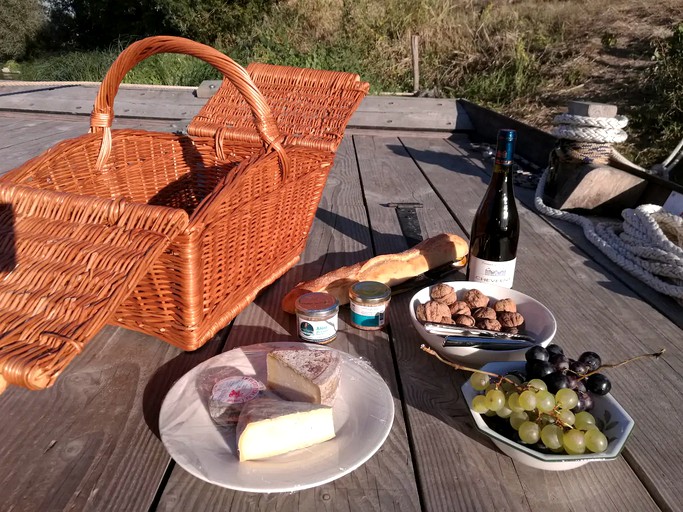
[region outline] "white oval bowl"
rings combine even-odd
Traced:
[[[495,285],[466,281],[450,281],[444,283],[454,288],[459,299],[466,290],[478,289],[492,300],[510,298],[516,303],[518,312],[525,318],[525,334],[532,336],[537,343],[545,347],[550,343],[556,332],[557,325],[553,314],[541,303],[529,296],[517,291]],[[492,361],[516,361],[523,360],[527,349],[501,350],[490,350],[466,347],[443,347],[443,337],[428,333],[422,324],[416,317],[416,308],[418,304],[429,302],[431,286],[422,289],[413,295],[409,306],[411,319],[416,329],[425,342],[443,357],[449,360],[476,366],[480,366]]]
[[[468,380],[462,387],[462,391],[476,426],[478,430],[489,437],[500,450],[514,460],[531,467],[544,470],[561,471],[573,469],[595,461],[602,461],[615,459],[620,453],[634,426],[634,421],[618,402],[609,394],[602,396],[593,395],[594,406],[590,413],[603,425],[601,429],[609,441],[607,450],[602,453],[587,453],[579,455],[555,454],[547,454],[539,452],[528,446],[514,441],[491,429],[485,422],[481,414],[475,412],[471,409],[472,399],[480,393],[473,389]],[[485,365],[480,369],[501,375],[514,371],[524,371],[524,362],[493,362]]]

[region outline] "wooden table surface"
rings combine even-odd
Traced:
[[[280,310],[280,298],[298,282],[378,254],[402,251],[408,247],[391,202],[419,202],[424,206],[417,210],[423,237],[449,231],[465,237],[487,184],[491,163],[483,162],[465,133],[349,130],[339,149],[301,262],[267,289],[224,330],[197,352],[185,353],[154,338],[120,328],[105,327],[49,390],[31,391],[13,387],[0,396],[0,510],[21,512],[63,510],[172,511],[254,510],[347,511],[572,510],[631,511],[683,510],[683,374],[681,309],[669,308],[662,315],[618,269],[589,254],[574,230],[562,222],[551,223],[529,208],[531,192],[518,189],[522,233],[514,288],[538,299],[554,313],[559,326],[554,340],[573,356],[594,349],[611,363],[642,353],[667,348],[664,358],[635,362],[610,372],[614,396],[635,419],[635,428],[621,456],[610,462],[592,463],[568,472],[545,472],[514,463],[475,429],[459,387],[467,377],[419,350],[420,340],[407,315],[410,293],[393,298],[388,329],[378,332],[362,332],[348,325],[348,308],[341,309],[339,336],[330,346],[368,360],[392,390],[396,414],[388,439],[375,455],[355,471],[328,484],[300,492],[264,494],[238,492],[214,486],[192,476],[171,459],[158,436],[158,415],[163,399],[176,380],[199,363],[221,352],[260,342],[294,340],[295,319]],[[87,130],[87,117],[17,111],[0,111],[0,172],[10,170],[63,138],[78,136]],[[169,120],[129,119],[118,124],[156,130],[172,130]]]

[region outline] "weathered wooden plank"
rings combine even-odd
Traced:
[[[349,122],[349,127],[368,128],[423,130],[469,131],[473,129],[473,125],[463,107],[456,100],[450,99],[424,98],[392,96],[367,96]]]
[[[352,135],[357,135],[378,136],[385,137],[389,135],[394,137],[411,136],[411,137],[416,136],[428,138],[435,138],[442,139],[450,137],[466,137],[466,134],[455,134],[446,130],[436,131],[423,131],[417,132],[413,130],[391,130],[375,128],[360,128],[348,127],[345,132],[347,136]]]
[[[472,440],[474,429],[468,421],[466,407],[457,390],[460,384],[457,374],[419,349],[420,341],[408,319],[407,312],[410,293],[392,298],[391,333],[400,372],[404,401],[413,442],[414,462],[419,476],[424,510],[527,510],[522,490],[509,458],[496,454],[485,456],[492,449]],[[378,137],[354,137],[373,232],[375,244],[379,252],[394,252],[406,248],[392,210],[378,206],[389,198],[399,202],[403,200],[421,201],[430,206],[417,210],[425,237],[444,231],[462,233],[453,218],[398,140]],[[508,491],[500,492],[498,486]]]
[[[32,121],[25,124],[19,121],[11,122],[0,118],[0,128],[10,134],[11,132],[11,137],[3,138],[0,142],[0,150],[15,146],[29,142],[39,141],[46,138],[57,140],[61,138],[69,137],[75,126],[71,123],[59,123],[55,125],[52,121],[44,120]]]
[[[329,345],[368,360],[387,382],[395,397],[396,414],[392,430],[382,449],[361,467],[342,478],[314,489],[288,494],[261,495],[252,493],[238,493],[212,486],[192,477],[179,467],[175,467],[159,504],[159,510],[258,510],[307,511],[330,510],[346,511],[365,510],[419,510],[419,501],[410,456],[407,435],[400,402],[395,371],[386,333],[373,334],[354,329],[348,325],[348,309],[342,308],[338,338]],[[371,243],[351,138],[345,138],[340,147],[319,207],[302,261],[268,289],[236,319],[224,350],[253,343],[295,339],[296,327],[295,318],[281,311],[280,300],[298,281],[310,279],[340,266],[350,264],[372,256]]]
[[[180,354],[179,350],[154,338],[118,328],[106,327],[67,369],[52,388],[38,392],[12,387],[0,396],[0,427],[3,433],[3,442],[0,451],[0,484],[2,488],[3,510],[27,511],[32,510],[145,510],[150,506],[170,457],[155,435],[161,398],[175,379],[206,358],[216,353],[222,343],[219,338],[194,354]]]
[[[390,203],[421,203],[423,208],[418,208],[422,236],[426,238],[444,232],[459,233],[459,226],[440,202],[436,201],[432,190],[428,183],[421,178],[418,170],[398,139],[391,137],[371,137],[355,136],[354,140],[356,147],[368,212],[370,217],[374,243],[376,247],[383,247],[382,252],[395,252],[407,249],[406,241],[401,234],[400,226],[394,208],[386,206]],[[429,224],[424,219],[430,219]]]
[[[552,310],[558,321],[556,340],[574,357],[586,350],[596,350],[607,361],[615,362],[643,352],[653,352],[665,346],[668,351],[665,360],[634,363],[610,372],[614,395],[636,420],[636,429],[626,445],[625,457],[647,490],[640,485],[621,459],[607,464],[589,465],[570,474],[578,479],[557,485],[595,489],[605,470],[612,472],[615,483],[604,482],[600,494],[590,497],[593,508],[599,507],[596,500],[605,500],[608,508],[619,502],[626,508],[644,509],[652,505],[650,494],[663,509],[675,509],[679,506],[678,477],[682,469],[681,447],[667,432],[675,432],[683,419],[683,413],[674,410],[663,416],[660,411],[683,391],[680,330],[632,293],[622,284],[570,243],[535,213],[520,205],[522,227],[515,288],[534,296]],[[470,225],[479,200],[483,195],[488,179],[479,160],[463,147],[430,140],[428,144],[421,139],[403,139],[411,153],[446,202],[466,225]],[[548,491],[529,480],[526,484],[536,497]],[[425,161],[418,156],[425,153],[441,157]],[[462,197],[473,197],[472,201],[463,202]],[[580,501],[587,499],[579,494],[574,497]]]
[[[518,142],[516,153],[539,166],[547,166],[548,156],[558,140],[548,133],[466,100],[459,100],[460,104],[464,109],[472,122],[477,139],[495,143],[497,135],[499,129],[506,128],[518,130]]]
[[[681,329],[683,329],[683,307],[672,298],[658,292],[643,282],[622,269],[613,262],[585,237],[582,227],[570,222],[546,217],[541,217],[547,222],[553,226],[569,240],[587,254],[615,279],[622,282],[635,293]],[[534,210],[534,191],[517,188],[517,198],[529,208]]]
[[[0,482],[3,510],[146,510],[151,504],[170,459],[158,438],[158,415],[163,397],[177,378],[197,364],[216,353],[222,347],[224,335],[218,336],[199,351],[187,355],[155,338],[119,328],[106,327],[88,345],[84,351],[64,372],[53,387],[43,391],[30,391],[19,388],[10,388],[0,396],[0,425],[4,441],[0,447]],[[0,169],[5,170],[42,151],[43,147],[83,129],[71,116],[47,116],[35,122],[36,130],[4,130],[11,122],[34,123],[33,116],[13,113],[0,117],[0,133],[3,141],[12,140],[15,144],[0,151]]]
[[[181,119],[194,117],[206,100],[195,97],[191,88],[174,89],[132,88],[122,85],[117,94],[114,104],[114,112],[117,117],[140,117],[160,119]],[[0,96],[0,110],[16,110],[55,113],[63,113],[89,115],[93,107],[98,88],[93,86],[73,86],[30,92]]]
[[[349,126],[367,128],[462,131],[472,130],[473,127],[465,110],[460,103],[452,99],[414,98],[375,96],[365,98],[350,120]],[[115,99],[114,110],[117,117],[140,117],[162,119],[185,119],[194,117],[205,102],[205,98],[195,96],[190,88],[176,89],[130,88],[123,84]],[[28,91],[20,93],[0,95],[0,110],[18,110],[55,113],[65,113],[89,115],[97,92],[97,86],[70,86],[32,92]]]
[[[86,118],[60,114],[37,114],[22,112],[1,112],[0,117],[0,150],[2,154],[0,161],[0,175],[17,167],[63,140],[80,136],[88,132],[89,124]],[[132,119],[116,119],[113,128],[117,129],[121,128],[142,129],[166,132],[176,130],[177,126],[172,122],[167,121]]]
[[[429,111],[420,113],[382,112],[364,112],[359,110],[355,112],[349,121],[349,127],[375,128],[388,130],[395,129],[411,129],[416,131],[423,130],[449,130],[449,131],[470,129],[468,124],[464,123],[461,117],[457,117],[457,113],[454,108],[453,111],[449,111],[449,115],[445,116],[438,112]]]
[[[382,95],[380,96],[367,96],[352,117],[349,123],[349,128],[370,128],[393,129],[462,131],[468,131],[473,130],[473,125],[464,107],[456,99],[442,98],[429,98]],[[206,80],[199,85],[196,92],[198,98],[210,98],[216,93],[222,82],[218,80]]]
[[[24,82],[23,85],[15,85],[19,82],[15,81],[0,80],[0,96],[8,95],[12,94],[46,90],[55,87],[47,87],[38,83],[34,84],[28,85]]]

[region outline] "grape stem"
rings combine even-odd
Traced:
[[[498,374],[468,367],[451,362],[443,358],[435,351],[423,343],[420,347],[420,349],[427,353],[436,357],[440,361],[458,370],[468,371],[474,373],[478,373],[490,376],[498,379],[499,383],[503,381],[508,382],[512,384],[517,388],[519,388],[518,384],[512,380]]]
[[[435,351],[423,343],[420,347],[420,349],[427,353],[436,357],[440,361],[447,365],[452,367],[457,370],[468,371],[472,373],[480,373],[498,379],[498,383],[505,381],[513,384],[517,391],[520,392],[529,388],[527,387],[518,385],[517,383],[501,375],[491,372],[484,371],[467,367],[466,366],[451,362],[443,358]],[[570,425],[566,425],[559,417],[558,412],[555,408],[553,411],[549,411],[547,414],[553,418],[556,424],[564,428],[574,428]],[[540,414],[535,422],[540,423]]]
[[[662,348],[661,350],[655,353],[647,353],[632,357],[626,360],[622,361],[618,363],[608,364],[603,364],[595,370],[586,374],[582,376],[578,376],[577,380],[581,380],[600,372],[602,369],[616,368],[642,358],[652,358],[657,359],[662,356],[666,349]]]
[[[434,356],[440,361],[449,366],[453,367],[454,369],[483,374],[497,379],[499,384],[503,381],[510,382],[519,392],[530,387],[521,386],[504,376],[494,373],[472,368],[449,361],[440,356],[437,352],[432,349],[425,344],[421,344],[420,349],[429,354]],[[581,380],[599,372],[600,370],[608,368],[615,368],[642,358],[651,357],[657,359],[665,352],[664,348],[658,352],[638,355],[621,362],[612,364],[604,364],[594,371],[579,377],[578,380]],[[559,412],[556,406],[550,413],[545,413],[554,418],[556,424],[565,429],[571,429],[575,427],[568,425],[559,418]],[[537,421],[540,421],[540,414]]]

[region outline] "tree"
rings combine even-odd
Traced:
[[[34,45],[36,37],[46,22],[46,14],[40,0],[3,0],[3,6],[0,10],[0,62],[9,59],[18,59],[24,57],[29,49]]]
[[[50,37],[56,47],[76,49],[106,49],[119,42],[126,44],[133,40],[152,35],[166,34],[173,35],[174,31],[166,25],[164,16],[158,8],[155,0],[52,0],[49,11],[51,32]]]
[[[201,42],[212,44],[221,37],[229,38],[231,34],[263,15],[276,0],[50,0],[50,38],[53,48],[88,49],[106,49],[117,43],[127,44],[132,40],[151,35],[180,35]]]
[[[208,44],[212,44],[221,36],[229,38],[242,28],[251,24],[269,10],[276,0],[156,0],[157,9],[164,17],[169,28],[191,39]]]

